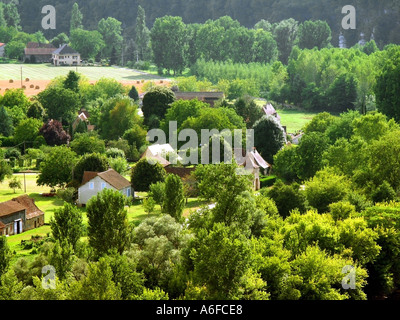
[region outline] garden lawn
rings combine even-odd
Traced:
[[[318,113],[309,112],[305,111],[297,110],[277,110],[277,111],[281,118],[281,123],[282,125],[287,127],[287,132],[290,133],[295,133],[299,131],[304,128],[305,125],[313,119],[313,117],[317,115]]]

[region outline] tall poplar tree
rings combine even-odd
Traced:
[[[81,12],[77,3],[74,3],[71,14],[70,27],[70,32],[71,32],[76,29],[83,29],[83,25],[82,23],[83,19],[83,15]]]

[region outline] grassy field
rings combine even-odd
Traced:
[[[0,64],[0,80],[21,79],[21,66],[22,68],[22,75],[23,79],[28,78],[34,80],[50,80],[56,77],[67,75],[69,71],[77,71],[85,76],[90,80],[94,81],[104,77],[108,78],[112,78],[118,81],[147,80],[157,80],[163,78],[155,74],[151,74],[125,68],[115,67],[90,67],[86,66],[70,67],[55,67],[50,64]]]
[[[277,110],[278,113],[281,117],[281,123],[282,125],[287,127],[287,132],[290,133],[294,133],[304,128],[305,125],[313,119],[313,117],[317,115],[317,113],[308,112],[304,111],[296,110]]]

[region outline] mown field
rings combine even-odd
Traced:
[[[98,80],[103,77],[112,78],[118,81],[142,80],[157,80],[162,78],[158,75],[141,72],[136,70],[118,67],[100,67],[92,66],[64,67],[56,67],[49,64],[0,64],[0,80],[21,79],[21,66],[22,68],[22,75],[23,79],[28,78],[34,80],[50,80],[56,77],[67,75],[69,71],[77,71],[85,76],[90,80]]]

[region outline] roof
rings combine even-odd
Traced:
[[[44,215],[44,212],[39,209],[36,205],[34,199],[33,199],[26,195],[22,195],[22,196],[12,199],[12,201],[14,201],[18,203],[23,206],[26,210],[26,219],[31,219],[39,216]]]
[[[157,144],[153,144],[155,145],[150,145],[146,150],[142,158],[146,158],[144,157],[150,158],[159,156],[165,160],[165,159],[169,153],[175,154],[177,160],[182,161],[182,159],[173,148],[170,144],[161,144],[163,145]]]
[[[196,98],[211,99],[219,99],[224,98],[224,93],[222,92],[175,92],[175,95],[177,99],[191,99]]]
[[[79,54],[78,52],[66,44],[64,44],[53,52],[53,54]]]
[[[2,217],[10,215],[23,211],[27,210],[26,209],[25,207],[17,202],[11,200],[6,202],[0,203],[0,217]]]
[[[26,45],[25,50],[25,54],[28,55],[52,55],[52,54],[55,49],[55,48],[52,44],[48,44],[35,42],[30,42]]]
[[[148,161],[154,161],[158,162],[164,167],[166,167],[170,165],[171,163],[167,160],[159,155],[155,155],[157,156],[153,156],[147,157],[145,158],[150,160]]]
[[[243,160],[238,158],[236,159],[238,163],[239,166],[244,166],[247,168],[255,168],[255,169],[260,167],[264,169],[270,168],[272,166],[267,162],[266,162],[258,152],[254,149],[253,151],[247,153]]]
[[[6,227],[0,220],[0,230]]]
[[[52,55],[54,48],[25,48],[25,55]]]
[[[4,43],[0,43],[0,47],[7,45]]]
[[[113,169],[109,169],[108,171],[97,173],[99,172],[89,172],[85,171],[83,176],[82,185],[83,185],[92,180],[96,177],[98,176],[99,177],[106,182],[116,189],[119,190],[126,188],[131,186],[131,185],[130,181],[126,179]]]

